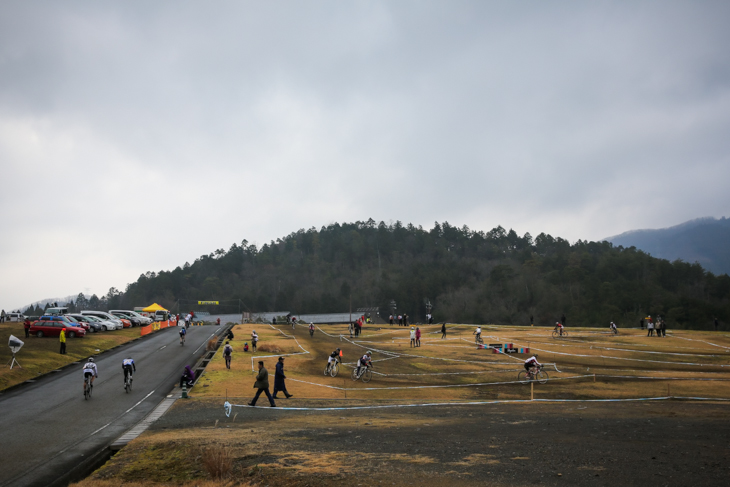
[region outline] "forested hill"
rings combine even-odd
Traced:
[[[348,311],[351,296],[353,308],[378,305],[386,317],[392,299],[400,312],[408,313],[414,321],[424,320],[426,299],[432,303],[436,321],[509,324],[529,324],[529,315],[534,315],[536,324],[554,323],[564,312],[568,325],[606,325],[612,320],[621,325],[634,326],[647,314],[667,316],[670,326],[707,328],[715,316],[726,322],[730,316],[730,277],[710,274],[699,265],[661,260],[633,248],[613,247],[612,243],[579,241],[575,244],[543,233],[534,238],[498,227],[486,233],[439,223],[429,230],[410,225],[377,223],[373,221],[339,224],[296,232],[258,248],[245,240],[226,251],[221,249],[172,271],[143,275],[122,294],[111,292],[97,304],[125,308],[156,302],[176,310],[176,302],[187,303],[198,300],[241,300],[246,311],[289,310],[296,313]]]
[[[689,262],[698,262],[705,268],[717,274],[730,273],[730,267],[730,220],[724,217],[719,219],[711,218],[703,218],[692,220],[676,226],[662,229],[644,230],[635,230],[604,239],[616,245],[621,245],[625,247],[634,246],[656,257],[673,261],[679,259]]]

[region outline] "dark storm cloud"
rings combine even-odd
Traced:
[[[728,4],[680,2],[519,3],[453,2],[279,2],[256,3],[130,2],[107,4],[83,2],[4,2],[0,7],[0,161],[5,179],[20,189],[0,193],[1,223],[27,238],[0,241],[3,294],[15,304],[89,288],[95,293],[134,280],[140,272],[172,267],[244,238],[262,243],[299,228],[356,219],[401,220],[429,226],[435,219],[486,230],[498,224],[535,234],[544,231],[572,239],[597,238],[635,228],[664,226],[702,215],[722,216],[728,207],[730,100]],[[55,285],[26,282],[22,276],[52,264],[66,272],[67,282]],[[132,230],[144,230],[150,238],[124,238]],[[50,187],[73,189],[52,195],[37,192]],[[55,235],[54,241],[35,238],[40,229]],[[79,240],[79,228],[93,235]]]

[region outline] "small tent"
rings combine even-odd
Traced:
[[[157,311],[163,311],[167,312],[168,310],[162,307],[156,303],[153,304],[147,307],[142,310],[143,312],[152,313],[156,312]]]

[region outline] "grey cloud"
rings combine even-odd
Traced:
[[[140,272],[170,268],[245,238],[262,243],[299,228],[356,219],[399,220],[430,226],[435,219],[486,230],[498,224],[534,234],[544,231],[570,238],[597,238],[635,228],[666,226],[701,215],[723,215],[728,205],[730,103],[728,5],[724,3],[660,2],[533,3],[439,2],[212,2],[127,2],[116,4],[77,2],[4,2],[0,7],[0,162],[4,178],[25,187],[24,196],[0,191],[0,222],[30,237],[42,229],[64,241],[59,246],[0,241],[0,265],[6,278],[44,269],[53,260],[63,259],[69,279],[55,291],[29,282],[20,286],[0,282],[0,291],[15,303],[92,288],[95,293],[134,280]],[[52,197],[37,194],[48,184],[74,190]],[[80,227],[96,235],[82,246],[72,245]],[[123,233],[144,227],[153,238],[130,240]],[[186,238],[193,229],[203,229],[196,238]]]

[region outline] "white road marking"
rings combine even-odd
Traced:
[[[155,391],[156,390],[154,390],[149,393],[137,403],[127,410],[126,410],[124,414],[128,413],[129,412],[139,405],[146,399],[152,395]]]

